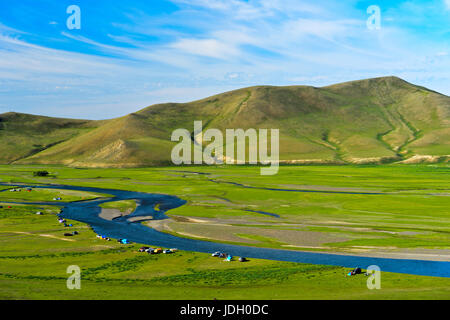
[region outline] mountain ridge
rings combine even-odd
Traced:
[[[344,163],[433,162],[448,161],[450,153],[450,97],[392,76],[352,81],[322,87],[302,86],[254,86],[230,91],[187,103],[170,103],[156,104],[124,116],[107,120],[85,120],[43,117],[11,112],[0,115],[0,142],[3,150],[0,154],[0,163],[31,164],[60,164],[84,167],[127,167],[161,165],[170,165],[170,153],[175,143],[170,141],[171,132],[178,128],[185,128],[192,132],[194,120],[203,120],[203,130],[214,128],[222,130],[229,128],[280,128],[280,163]]]

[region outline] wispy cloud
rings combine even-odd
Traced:
[[[265,84],[278,85],[309,84],[319,86],[347,80],[392,74],[445,93],[449,94],[450,66],[448,38],[449,24],[438,8],[426,7],[426,15],[418,3],[404,3],[382,9],[383,24],[381,30],[371,31],[366,28],[367,9],[354,6],[353,2],[280,0],[171,0],[172,7],[157,12],[139,2],[133,2],[134,9],[120,11],[120,19],[109,19],[106,13],[83,25],[83,29],[77,32],[68,31],[62,23],[48,25],[47,33],[19,24],[0,24],[0,110],[11,109],[26,112],[41,112],[51,115],[94,118],[119,116],[153,103],[172,101],[187,101],[239,87]],[[100,28],[93,23],[103,23]],[[90,6],[85,2],[82,9]],[[445,0],[444,4],[449,5],[450,0]]]
[[[221,42],[215,39],[182,39],[170,45],[172,48],[180,50],[187,53],[209,57],[216,58],[227,59],[227,57],[234,56],[238,55],[240,52],[237,48],[229,44]]]

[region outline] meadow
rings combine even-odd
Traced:
[[[428,165],[342,166],[282,166],[277,176],[259,176],[259,168],[250,166],[137,168],[133,169],[79,169],[60,166],[0,166],[0,182],[39,184],[60,184],[109,188],[174,195],[186,200],[187,204],[166,213],[171,219],[148,223],[159,230],[180,236],[222,242],[277,248],[392,257],[420,257],[424,259],[449,261],[450,239],[450,218],[448,210],[450,203],[450,167],[445,164]],[[151,255],[136,252],[140,244],[125,245],[96,238],[95,233],[85,224],[74,221],[69,229],[58,223],[56,215],[60,208],[26,204],[5,206],[13,192],[0,191],[0,299],[289,299],[450,299],[450,279],[419,276],[382,272],[382,290],[367,290],[365,276],[346,277],[347,268],[252,259],[246,263],[222,261],[207,254],[181,251],[171,255]],[[66,286],[68,265],[79,265],[82,270],[82,290],[68,290]],[[32,201],[53,195],[33,193],[21,193],[21,200]],[[128,211],[135,203],[108,203],[110,208]],[[51,177],[34,177],[32,172],[40,169],[49,170]],[[107,195],[84,194],[75,196],[89,199]],[[63,237],[64,232],[78,230],[79,236]],[[36,216],[35,211],[42,211],[44,215]]]

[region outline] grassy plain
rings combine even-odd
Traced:
[[[20,187],[4,187],[2,193],[0,188],[0,201],[29,202],[54,202],[61,201],[68,202],[84,200],[91,200],[96,199],[102,197],[107,197],[110,195],[98,194],[94,194],[80,191],[66,190],[53,189],[37,188],[29,191]],[[17,190],[13,192],[9,190]],[[62,200],[55,200],[59,198]]]
[[[136,202],[133,200],[123,200],[119,201],[107,202],[100,205],[101,208],[110,209],[116,209],[123,213],[127,212],[129,213],[133,211],[136,207]]]
[[[171,218],[161,230],[183,236],[258,246],[372,255],[381,254],[389,255],[420,254],[431,258],[437,255],[445,256],[450,248],[450,218],[448,210],[450,203],[450,166],[443,164],[436,165],[346,166],[282,166],[277,176],[260,176],[258,167],[181,167],[126,169],[77,169],[64,167],[14,166],[0,166],[0,181],[14,183],[52,183],[110,188],[175,195],[189,201],[186,205],[168,212]],[[200,253],[187,252],[152,256],[136,252],[139,244],[127,245],[101,240],[83,223],[69,221],[80,234],[74,237],[63,237],[68,229],[57,223],[55,213],[60,209],[46,206],[15,205],[0,210],[0,298],[7,299],[290,299],[450,299],[450,279],[405,275],[382,272],[382,290],[367,290],[365,276],[346,278],[346,268],[269,261],[253,259],[246,263],[233,262],[227,263]],[[66,289],[66,267],[78,264],[82,270],[82,290]],[[32,172],[40,168],[50,171],[53,177],[33,177]],[[34,215],[37,210],[44,211],[43,217]],[[278,217],[257,212],[275,213]]]

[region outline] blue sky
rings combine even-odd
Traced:
[[[246,0],[130,0],[126,1],[84,0],[18,0],[0,2],[0,113],[13,111],[53,116],[98,119],[120,116],[159,102],[185,102],[237,88],[255,85],[307,85],[322,86],[339,82],[388,75],[394,75],[416,84],[450,95],[450,0],[374,1]],[[69,30],[65,24],[70,15],[65,12],[69,5],[78,5],[81,10],[81,30]],[[381,10],[381,29],[371,30],[365,25],[368,18],[367,7],[377,5]]]

